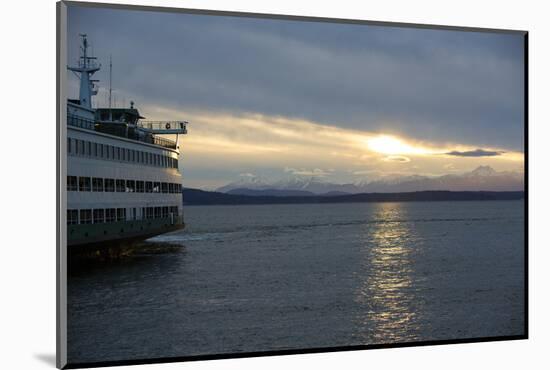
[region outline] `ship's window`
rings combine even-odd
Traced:
[[[102,178],[92,178],[92,190],[95,192],[103,192],[104,190],[104,182]]]
[[[161,182],[161,189],[162,193],[168,193],[168,184],[163,182],[162,184]]]
[[[79,155],[83,154],[83,142],[81,140],[77,139],[75,141],[75,152],[78,156]]]
[[[109,148],[108,153],[108,154],[107,158],[114,159],[114,147],[109,145],[108,148]]]
[[[120,149],[119,147],[115,147],[114,150],[114,160],[119,160],[120,156]]]
[[[95,143],[92,143],[91,150],[91,156],[96,157],[97,155],[97,143],[93,142]]]
[[[132,162],[136,162],[137,160],[137,151],[135,150],[131,150],[131,160]]]
[[[182,193],[182,185],[180,184],[176,184],[177,188],[177,193]]]
[[[124,208],[118,208],[116,209],[117,213],[117,221],[125,221],[126,219],[126,209]]]
[[[159,193],[160,191],[160,182],[154,182],[153,187],[153,193]]]
[[[72,153],[72,149],[71,145],[72,139],[68,138],[67,139],[67,153],[70,154]]]
[[[126,161],[127,155],[127,149],[123,148],[121,150],[122,157],[121,160],[124,161]]]
[[[68,209],[67,212],[67,224],[70,225],[78,224],[78,210],[72,209]]]
[[[154,211],[153,207],[147,207],[146,212],[146,218],[149,219],[153,218],[154,216]]]
[[[89,177],[79,177],[79,191],[91,191],[91,182]]]
[[[161,207],[154,207],[154,217],[156,218],[160,218],[161,216]]]
[[[91,142],[87,141],[85,143],[86,150],[85,154],[88,156],[90,156],[91,152]]]
[[[147,164],[152,165],[153,155],[152,153],[147,153]]]
[[[97,145],[97,157],[102,158],[103,158],[103,144],[99,143]]]
[[[129,192],[134,192],[136,191],[135,180],[127,180],[126,183],[126,191]]]
[[[75,176],[67,176],[67,191],[77,191],[78,189],[77,177]]]
[[[141,193],[145,192],[144,191],[144,181],[136,181],[136,192]]]
[[[116,182],[116,192],[125,192],[125,180],[119,179],[117,179]]]
[[[169,183],[169,185],[168,183],[169,193],[173,193],[175,192],[174,188],[174,184],[173,183]]]
[[[90,209],[81,209],[80,212],[80,224],[88,224],[92,223],[92,210]]]
[[[116,219],[116,209],[114,208],[110,208],[105,210],[106,216],[106,222],[114,222]]]
[[[136,208],[132,208],[132,220],[137,220],[137,213]]]
[[[164,218],[168,217],[168,212],[169,214],[168,209],[170,209],[166,206],[162,207],[162,217]]]
[[[148,193],[152,193],[153,191],[153,183],[149,181],[145,182],[145,192]]]
[[[105,179],[104,183],[105,185],[105,192],[114,192],[115,190],[115,183],[114,179]]]
[[[170,209],[170,213],[174,213],[172,214],[176,215],[178,214],[178,207],[176,206],[171,206]]]
[[[104,211],[103,209],[94,209],[93,212],[93,222],[94,224],[103,223],[105,222]]]

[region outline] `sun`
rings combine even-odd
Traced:
[[[367,140],[367,144],[370,149],[375,152],[388,155],[413,154],[426,154],[430,152],[423,148],[411,145],[407,143],[402,140],[392,136],[385,135],[381,135]]]

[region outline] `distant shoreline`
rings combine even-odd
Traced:
[[[389,202],[422,202],[445,201],[487,201],[520,200],[524,200],[524,191],[426,191],[395,193],[368,193],[352,194],[328,196],[324,195],[304,196],[288,196],[242,195],[205,191],[197,189],[183,189],[183,198],[184,205],[249,205],[272,204],[315,204],[338,203],[366,203]]]

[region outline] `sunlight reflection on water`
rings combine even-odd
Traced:
[[[360,340],[365,343],[378,343],[392,341],[404,341],[416,339],[420,329],[418,315],[422,313],[419,307],[420,302],[416,296],[413,255],[420,247],[418,239],[415,235],[410,223],[393,221],[408,219],[406,205],[395,203],[381,203],[377,205],[375,218],[386,222],[375,223],[368,228],[365,233],[363,272],[365,279],[357,294],[356,301],[365,306],[365,316],[359,318]]]

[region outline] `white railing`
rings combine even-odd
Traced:
[[[159,134],[164,133],[170,134],[171,133],[180,133],[184,134],[187,133],[186,126],[188,122],[186,121],[138,121],[138,127],[144,130]]]

